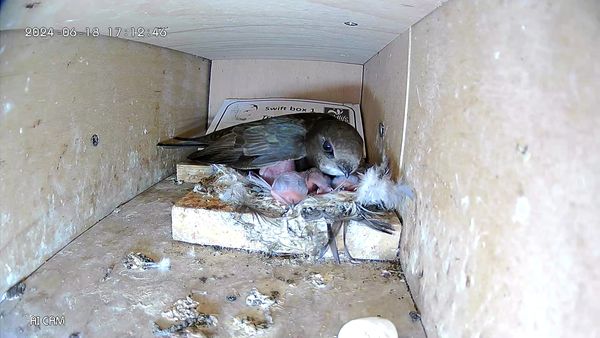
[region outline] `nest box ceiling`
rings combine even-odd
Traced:
[[[211,0],[121,1],[107,0],[85,1],[57,0],[7,0],[2,2],[0,17],[0,30],[17,29],[23,30],[27,27],[52,27],[60,33],[66,28],[93,34],[96,27],[101,35],[116,34],[120,28],[120,38],[134,39],[158,46],[169,48],[211,59],[296,59],[330,61],[363,64],[397,36],[436,8],[440,0],[238,0]],[[131,27],[149,36],[141,38],[132,38]]]

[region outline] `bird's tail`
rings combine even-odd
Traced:
[[[169,140],[164,141],[157,144],[157,146],[166,147],[204,147],[208,145],[208,143],[204,135],[197,137],[192,137],[188,138],[184,137],[175,137]]]
[[[177,140],[186,141],[199,141],[205,138],[205,136],[200,136],[196,137],[174,137],[173,139]]]

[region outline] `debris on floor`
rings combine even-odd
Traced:
[[[415,311],[410,311],[409,314],[410,317],[413,322],[417,322],[421,320],[421,316],[419,312]]]
[[[261,293],[254,287],[249,294],[246,299],[246,304],[249,306],[257,307],[263,310],[267,310],[269,308],[277,302],[276,298],[278,295],[276,291],[272,292],[270,296]]]
[[[26,284],[22,281],[21,281],[9,288],[4,295],[5,299],[12,300],[15,299],[20,298],[24,293],[26,289]],[[0,301],[3,301],[4,299],[0,299]]]
[[[243,333],[247,336],[252,336],[260,334],[269,329],[270,325],[265,319],[259,319],[254,317],[250,315],[241,315],[234,317],[233,322],[234,329],[239,333]]]
[[[170,258],[162,258],[158,263],[153,259],[146,255],[140,252],[130,252],[125,258],[123,262],[124,266],[128,269],[133,270],[140,270],[157,269],[161,271],[169,270],[170,266]]]
[[[108,267],[106,268],[105,273],[101,281],[104,282],[111,278],[112,277],[110,277],[112,273],[115,266],[115,262]]]
[[[346,322],[356,318],[383,315],[392,321],[404,337],[425,338],[420,321],[413,321],[408,312],[415,310],[398,265],[387,262],[365,262],[358,264],[332,264],[329,260],[316,264],[302,256],[257,254],[244,251],[189,244],[171,240],[171,207],[193,188],[193,184],[174,185],[170,180],[165,180],[123,205],[120,213],[113,213],[84,233],[27,278],[25,291],[20,297],[0,303],[0,335],[10,337],[105,337],[107,332],[116,337],[178,337],[182,338],[231,337],[273,338],[278,337],[335,337]],[[65,326],[30,326],[31,315],[65,317]],[[167,274],[151,269],[167,256],[171,263]],[[286,225],[282,224],[281,229],[287,232]],[[14,290],[25,290],[24,285]]]
[[[389,278],[393,275],[392,274],[390,271],[386,270],[382,270],[381,272],[381,276],[385,278]]]
[[[162,319],[155,322],[154,334],[158,336],[168,336],[172,334],[177,333],[187,336],[191,334],[204,335],[199,329],[213,327],[218,324],[218,320],[215,315],[202,313],[198,311],[199,302],[195,301],[189,295],[184,299],[179,299],[167,310],[161,313]]]
[[[197,306],[198,308],[199,303],[190,298],[188,295],[185,299],[180,299],[176,301],[170,309],[161,313],[162,317],[172,321],[183,321],[192,318],[196,318],[198,315]]]
[[[316,288],[324,288],[328,285],[324,277],[319,273],[314,273],[314,272],[310,274],[309,275],[306,279],[308,281]]]

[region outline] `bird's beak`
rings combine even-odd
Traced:
[[[346,178],[350,177],[351,171],[347,166],[343,165],[338,165],[339,170],[343,173]]]

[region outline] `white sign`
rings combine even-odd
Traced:
[[[271,98],[269,99],[226,99],[207,130],[207,134],[217,130],[244,123],[276,116],[300,113],[328,113],[343,121],[348,123],[353,126],[364,140],[364,134],[360,108],[359,104],[345,104],[321,101],[278,98]]]

